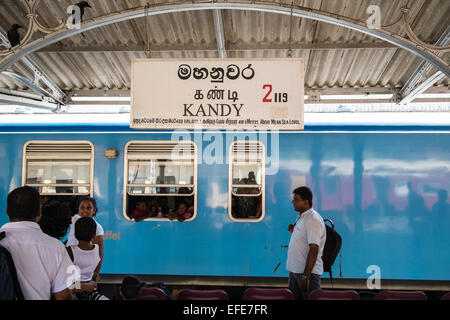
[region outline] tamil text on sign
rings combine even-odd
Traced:
[[[304,104],[304,68],[302,59],[272,59],[266,60],[224,59],[194,60],[167,60],[139,59],[132,62],[131,105],[131,127],[138,129],[193,129],[197,128],[233,130],[240,129],[275,130],[302,130],[304,126],[303,116]]]

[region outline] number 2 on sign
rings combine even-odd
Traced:
[[[272,91],[272,85],[264,85],[263,88],[263,90],[267,88],[269,89],[266,95],[263,99],[263,102],[273,102],[271,101],[273,100],[268,98]]]
[[[267,90],[267,94],[264,96],[263,101],[265,103],[270,103],[273,101],[271,97],[270,97],[272,93],[273,89],[272,85],[266,84],[267,85],[263,85],[263,90]],[[288,102],[288,94],[286,93],[274,93],[274,102],[277,103],[284,103]]]

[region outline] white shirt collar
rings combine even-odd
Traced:
[[[15,222],[10,222],[3,225],[2,228],[7,229],[36,229],[41,230],[40,226],[36,222],[26,221],[19,221]]]
[[[313,208],[308,209],[307,211],[303,211],[305,212],[299,214],[299,218],[304,218],[309,215],[312,214],[313,210]]]
[[[303,220],[306,216],[310,215],[313,211],[313,208],[312,208],[308,209],[309,210],[302,212],[304,213],[299,213],[296,221],[294,225],[296,225],[298,221]]]

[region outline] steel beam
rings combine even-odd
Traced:
[[[435,84],[437,82],[444,78],[444,74],[439,71],[426,80],[420,85],[416,89],[416,85],[417,85],[421,79],[425,77],[427,72],[431,69],[432,66],[429,62],[423,61],[411,76],[400,91],[402,99],[398,104],[406,104],[412,101],[419,95]],[[450,24],[444,33],[443,33],[435,44],[435,46],[447,46],[450,42]],[[442,54],[437,51],[436,55],[440,56]]]
[[[64,98],[65,100],[65,94],[47,77],[43,71],[42,71],[29,58],[25,57],[26,58],[22,58],[22,62],[33,72],[35,77],[34,82],[20,75],[13,72],[7,71],[3,71],[2,74],[7,75],[12,78],[26,86],[30,89],[42,96],[50,98],[56,102],[60,104],[65,105]],[[47,87],[51,89],[52,93],[50,93],[40,86],[39,85],[39,80],[45,83]]]
[[[314,88],[305,87],[305,95],[310,96],[317,95],[315,96],[340,95],[365,95],[370,96],[374,94],[389,94],[396,95],[396,89],[384,87],[356,87],[350,88],[336,87]],[[73,97],[81,97],[85,98],[90,97],[111,97],[115,98],[122,97],[130,97],[130,89],[87,89],[85,90],[79,90],[73,91]],[[437,94],[435,95],[443,94],[448,95],[450,92],[448,86],[435,87],[428,89],[427,93]]]
[[[39,86],[35,83],[20,75],[12,72],[7,71],[3,71],[2,74],[7,75],[12,78],[26,86],[30,89],[35,92],[42,97],[42,96],[49,97],[50,97],[50,94],[45,90]]]
[[[12,90],[4,88],[0,88],[0,93],[2,93],[6,95],[9,95],[19,97],[28,98],[36,100],[42,100],[42,96],[34,93],[32,93],[25,91]]]
[[[378,30],[369,28],[362,22],[357,20],[318,10],[276,2],[270,2],[258,3],[255,1],[238,0],[231,3],[227,2],[221,3],[214,2],[200,3],[193,3],[190,1],[185,1],[174,4],[152,4],[148,12],[146,7],[133,8],[84,21],[79,29],[70,29],[67,27],[49,34],[45,37],[36,40],[16,49],[0,61],[0,71],[4,70],[15,63],[22,58],[32,53],[49,45],[65,39],[85,31],[100,27],[133,19],[140,18],[150,15],[157,15],[161,14],[202,10],[243,10],[265,12],[288,15],[324,22],[358,31],[388,42],[408,51],[420,57],[434,66],[448,77],[450,77],[450,71],[449,64],[441,58],[418,46],[412,41],[382,29]]]
[[[437,82],[444,78],[445,76],[442,72],[438,71],[437,71],[418,86],[408,93],[408,95],[401,100],[399,104],[407,104],[416,99],[419,95],[423,93]]]
[[[225,52],[238,51],[278,50],[286,50],[290,49],[295,50],[333,50],[337,49],[341,50],[364,49],[396,49],[397,47],[391,44],[384,42],[365,42],[361,43],[295,43],[290,45],[281,43],[277,44],[228,44]],[[121,46],[70,46],[50,45],[37,51],[39,52],[46,53],[99,53],[112,52],[116,53],[125,52],[145,52],[141,45]],[[216,46],[206,44],[204,45],[184,45],[181,47],[178,45],[153,45],[151,51],[154,53],[162,52],[193,51],[210,51],[217,50]]]
[[[57,112],[60,108],[57,104],[49,102],[36,100],[28,98],[9,95],[1,94],[0,92],[0,103],[12,105],[16,105],[35,108],[47,110],[54,112]]]
[[[2,46],[9,50],[10,48],[11,50],[11,45],[9,40],[7,36],[7,34],[0,26],[0,46]]]
[[[65,94],[32,59],[25,56],[21,58],[22,63],[33,72],[35,78],[33,82],[23,77],[12,72],[3,71],[2,73],[10,76],[28,87],[39,94],[49,97],[53,99],[57,102],[64,105]],[[4,30],[0,26],[0,40],[2,40],[7,47],[10,47],[10,43]],[[49,93],[42,88],[38,85],[39,80],[43,82],[53,93]]]
[[[34,61],[27,57],[23,57],[25,58],[22,58],[22,62],[34,73],[35,79],[35,85],[39,80],[42,81],[52,92],[53,93],[49,96],[58,102],[62,104],[66,104],[64,102],[65,94],[49,77]]]
[[[223,27],[222,16],[221,11],[219,10],[213,9],[215,10],[212,10],[215,29],[216,38],[218,49],[219,57],[223,59],[227,59],[227,54],[225,46],[225,40]]]
[[[376,87],[350,88],[340,88],[305,88],[306,99],[304,104],[364,104],[362,103],[373,104],[380,103],[392,105],[396,105],[395,98],[398,93],[396,89]],[[81,90],[73,92],[74,101],[70,105],[83,105],[87,104],[92,105],[125,105],[129,102],[118,99],[122,97],[130,98],[130,90],[126,89],[114,90],[93,89],[89,90]],[[426,92],[430,93],[434,93],[435,97],[425,97],[419,98],[414,102],[421,103],[446,103],[450,102],[448,87],[433,87]],[[112,98],[104,101],[95,101],[99,97]],[[411,110],[407,107],[399,106],[400,110]],[[342,96],[342,98],[334,97],[331,101],[329,96]],[[75,98],[83,97],[83,101],[77,101]],[[430,106],[429,110],[434,111],[435,106]],[[393,98],[383,97],[388,95]],[[89,101],[90,97],[96,98]],[[364,100],[361,96],[367,97]],[[355,96],[360,96],[356,100]],[[116,100],[111,100],[114,98],[119,98]],[[440,93],[444,96],[439,97]]]

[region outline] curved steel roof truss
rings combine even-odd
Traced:
[[[156,15],[179,12],[185,12],[199,10],[243,10],[265,12],[289,15],[302,18],[315,20],[347,28],[358,31],[388,42],[398,47],[406,50],[420,57],[425,61],[436,67],[437,69],[450,78],[450,68],[448,63],[430,50],[419,44],[383,29],[373,29],[369,28],[362,22],[349,18],[318,10],[292,5],[279,3],[272,1],[256,1],[237,0],[237,1],[220,3],[211,1],[199,3],[194,3],[191,1],[181,1],[170,4],[155,4],[145,7],[134,8],[97,17],[83,22],[78,29],[74,28],[70,29],[65,24],[51,30],[46,36],[21,46],[13,50],[0,61],[0,72],[5,70],[22,58],[49,45],[65,39],[85,31],[104,26],[120,22],[152,15]],[[30,28],[34,28],[39,25],[37,21],[32,22],[38,18],[33,15],[28,15],[31,20],[27,35],[31,33]]]

